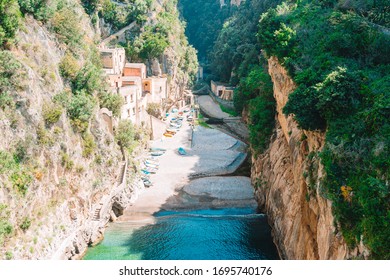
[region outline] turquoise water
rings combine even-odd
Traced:
[[[113,223],[106,231],[104,241],[97,246],[89,249],[84,259],[89,260],[125,260],[129,259],[152,260],[242,260],[265,259],[279,259],[276,248],[272,240],[270,229],[265,216],[261,214],[256,214],[255,210],[250,208],[230,208],[226,209],[216,209],[185,211],[161,211],[155,215],[156,223],[142,226],[129,223]]]

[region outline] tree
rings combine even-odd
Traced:
[[[23,13],[29,13],[33,15],[37,20],[43,21],[47,21],[53,16],[56,9],[57,1],[43,0],[18,0],[20,7],[20,8]]]
[[[20,16],[20,11],[18,5],[17,0],[0,0],[0,47],[7,43],[11,43],[15,36],[19,26]]]
[[[134,127],[130,120],[121,120],[118,126],[116,133],[115,138],[120,145],[124,148],[129,150],[130,149],[131,149],[135,141],[135,132]]]

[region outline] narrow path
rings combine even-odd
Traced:
[[[209,116],[213,118],[220,119],[226,118],[230,117],[230,115],[222,111],[218,103],[214,102],[214,100],[208,95],[201,95],[203,96],[198,96],[198,102],[201,109],[203,111]]]
[[[104,45],[108,44],[110,41],[115,39],[121,36],[126,31],[131,29],[137,24],[136,21],[134,21],[127,26],[123,28],[117,32],[113,34],[101,41],[101,44]]]

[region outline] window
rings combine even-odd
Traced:
[[[133,94],[130,95],[131,102],[134,102]]]
[[[134,116],[136,113],[136,112],[135,108],[132,108],[133,114]]]
[[[130,114],[130,109],[127,110],[128,117],[132,116]]]

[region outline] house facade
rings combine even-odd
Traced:
[[[152,76],[154,77],[147,77],[147,72],[146,65],[142,63],[130,63],[126,62],[125,51],[123,48],[101,48],[100,53],[104,71],[112,94],[119,94],[124,98],[124,103],[121,109],[120,119],[128,119],[133,123],[139,125],[147,121],[148,117],[146,111],[148,103],[158,103],[162,105],[168,94],[168,85],[166,77]]]
[[[211,81],[211,89],[215,96],[216,96],[224,100],[228,100],[229,101],[233,100],[233,97],[235,88],[228,85],[224,83],[219,82]]]

